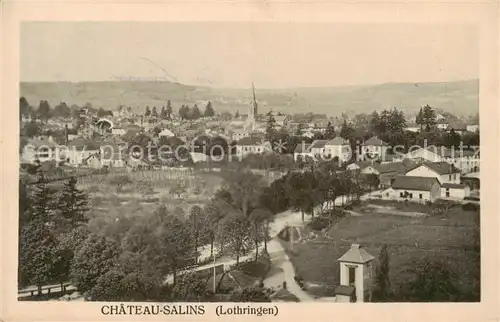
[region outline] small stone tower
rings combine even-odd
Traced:
[[[335,294],[338,302],[354,302],[359,303],[371,301],[372,291],[373,270],[372,263],[374,257],[365,250],[361,248],[359,244],[352,244],[350,249],[342,256],[338,259],[340,266],[340,284],[335,290]]]

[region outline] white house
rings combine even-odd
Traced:
[[[250,154],[262,154],[266,152],[271,152],[272,150],[271,144],[268,141],[264,142],[258,138],[254,138],[248,137],[250,138],[244,138],[237,142],[236,147],[236,155],[240,157],[244,157]]]
[[[441,121],[436,124],[436,127],[441,130],[445,130],[449,127],[449,123],[444,121]]]
[[[164,129],[157,135],[160,137],[172,137],[176,135],[171,131],[168,129]]]
[[[417,133],[420,132],[421,128],[420,125],[416,124],[407,124],[405,128],[406,131]]]
[[[114,135],[121,136],[125,135],[126,131],[124,128],[113,128],[112,127],[111,132]]]
[[[344,139],[341,137],[337,137],[325,143],[325,152],[329,157],[333,158],[338,157],[339,163],[342,164],[349,161],[352,157],[352,153],[349,141]]]
[[[405,176],[424,177],[437,178],[441,185],[445,183],[454,184],[460,184],[460,170],[454,167],[454,165],[446,162],[425,162],[409,170],[404,174]]]
[[[76,139],[76,140],[69,142],[67,149],[66,158],[68,165],[77,167],[85,164],[85,160],[87,160],[91,155],[100,153],[100,148],[98,144],[92,140],[80,139]]]
[[[422,159],[429,162],[439,162],[444,161],[455,166],[456,168],[460,169],[462,173],[478,172],[480,167],[480,155],[479,150],[474,151],[463,149],[452,149],[444,147],[429,146],[425,148],[419,148],[415,150],[411,150],[403,157],[410,159],[417,160]]]
[[[441,199],[458,200],[462,200],[470,195],[470,187],[464,184],[449,183],[445,183],[441,185]]]
[[[314,140],[309,148],[310,152],[315,156],[318,156],[326,158],[327,156],[326,150],[325,146],[327,142],[327,140]]]
[[[389,147],[389,145],[385,142],[380,139],[376,136],[374,136],[369,139],[362,144],[361,149],[361,154],[364,160],[366,157],[370,159],[384,159],[387,154],[387,151]]]
[[[307,157],[314,158],[314,155],[310,152],[310,148],[311,144],[308,144],[304,142],[300,142],[296,147],[294,151],[294,161],[298,161],[300,159],[304,160]]]
[[[391,187],[383,191],[381,195],[383,199],[388,199],[402,201],[407,200],[417,202],[432,202],[441,197],[441,187],[437,178],[428,177],[406,176],[399,176],[393,179]]]
[[[478,124],[473,124],[475,125],[468,125],[466,126],[466,130],[469,132],[474,132],[474,133],[478,131],[479,131],[480,128]]]

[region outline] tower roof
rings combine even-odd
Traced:
[[[365,250],[361,248],[359,244],[352,244],[350,249],[342,256],[337,260],[339,261],[348,262],[362,264],[366,263],[374,259],[375,257],[370,254]]]

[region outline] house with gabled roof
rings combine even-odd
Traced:
[[[310,152],[310,148],[311,144],[310,143],[306,143],[303,141],[298,144],[297,145],[294,151],[294,161],[298,161],[300,159],[305,160],[306,156],[307,157],[313,158],[314,157],[312,153]]]
[[[236,155],[240,157],[244,157],[250,154],[262,154],[266,152],[272,152],[272,147],[269,141],[263,141],[262,139],[255,137],[246,137],[236,142]]]
[[[68,143],[66,154],[67,161],[69,165],[77,167],[83,165],[85,160],[90,156],[94,154],[98,154],[100,150],[100,144],[94,140],[85,139],[83,138],[79,138]]]
[[[437,178],[429,177],[407,176],[396,176],[392,182],[392,186],[381,193],[383,199],[389,199],[401,201],[429,202],[433,202],[441,196],[441,186]]]
[[[384,159],[385,155],[387,155],[389,147],[389,144],[383,141],[376,136],[374,136],[364,142],[361,146],[361,153],[363,160],[368,158],[369,159]]]
[[[409,176],[432,177],[437,178],[441,184],[447,183],[454,184],[460,184],[460,170],[453,165],[446,162],[440,161],[442,162],[426,162],[417,165],[405,172],[405,176]]]
[[[419,176],[436,178],[440,182],[441,188],[441,198],[446,199],[462,200],[470,194],[470,189],[467,185],[461,184],[460,174],[461,176],[460,170],[453,165],[446,162],[425,162],[425,163],[418,165],[404,174],[407,176]]]
[[[352,157],[352,153],[350,143],[349,141],[339,136],[333,139],[326,142],[325,145],[325,153],[332,159],[336,157],[338,158],[340,164],[348,162]]]
[[[430,162],[439,162],[443,161],[453,165],[462,171],[461,173],[479,172],[480,163],[480,155],[479,150],[475,151],[464,149],[459,149],[449,148],[442,146],[428,146],[409,151],[404,157],[407,158],[417,160],[424,160]]]

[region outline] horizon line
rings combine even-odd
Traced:
[[[76,81],[68,80],[46,81],[19,81],[19,84],[48,84],[67,83],[71,84],[94,83],[164,83],[180,85],[182,86],[201,87],[217,89],[252,89],[251,84],[249,87],[227,86],[218,86],[203,84],[187,84],[176,81],[168,80],[154,80],[154,77],[150,77],[153,79],[146,79],[149,77],[134,77],[138,79],[122,80],[117,79],[101,80],[92,80]],[[409,82],[401,81],[377,83],[355,84],[329,85],[292,86],[276,87],[261,87],[260,90],[273,90],[296,89],[330,88],[351,87],[360,87],[373,86],[407,84],[429,84],[452,83],[456,83],[478,81],[481,79],[477,78],[467,78],[465,79],[433,81],[407,81]]]

